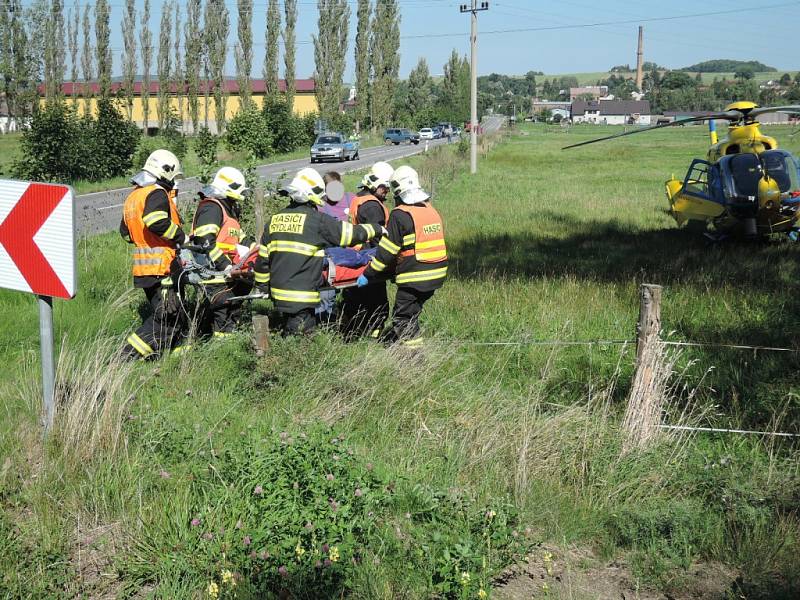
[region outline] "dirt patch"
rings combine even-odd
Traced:
[[[542,598],[556,598],[576,600],[723,600],[730,597],[729,593],[735,584],[736,573],[721,564],[706,563],[693,566],[687,574],[681,590],[670,593],[649,590],[642,588],[624,561],[602,561],[590,550],[575,548],[565,550],[544,545],[530,554],[525,562],[507,569],[494,583],[493,598],[497,600],[526,600]]]
[[[112,561],[119,546],[121,526],[117,524],[83,527],[79,524],[75,533],[75,541],[71,549],[71,562],[77,573],[78,584],[82,594],[89,598],[97,600],[110,600],[119,596],[122,587]]]

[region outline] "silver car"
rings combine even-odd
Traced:
[[[332,134],[329,133],[318,136],[311,148],[310,153],[311,163],[315,163],[330,160],[339,161],[337,162],[354,160],[359,158],[359,151],[358,142],[347,140],[340,134]]]

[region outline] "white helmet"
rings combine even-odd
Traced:
[[[411,166],[403,165],[398,168],[394,173],[391,179],[391,188],[394,195],[399,197],[404,204],[416,204],[427,201],[430,197],[421,187],[418,174]]]
[[[291,197],[294,202],[299,203],[305,203],[310,202],[317,205],[321,205],[326,197],[324,180],[316,170],[311,168],[304,168],[297,172],[297,173],[289,184],[283,188],[284,192]]]
[[[394,171],[393,167],[387,163],[382,161],[375,163],[364,177],[361,184],[364,187],[374,192],[378,187],[383,186],[389,188],[389,183]]]
[[[163,149],[159,149],[151,153],[147,159],[143,168],[143,171],[150,174],[157,179],[170,183],[174,183],[175,179],[183,176],[179,159],[170,151]]]
[[[232,167],[223,167],[219,169],[210,185],[205,187],[201,192],[204,196],[218,198],[227,198],[235,200],[243,200],[245,192],[250,191],[247,187],[245,178],[241,171]]]

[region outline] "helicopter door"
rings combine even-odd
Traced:
[[[693,196],[706,200],[715,200],[713,192],[714,182],[717,180],[715,166],[701,159],[696,159],[692,161],[685,177],[681,194]]]
[[[782,150],[772,150],[764,152],[760,155],[763,167],[769,177],[775,181],[781,194],[785,194],[800,189],[800,184],[798,181],[798,175],[794,160],[791,154]]]
[[[727,206],[735,216],[742,218],[754,217],[758,210],[759,183],[762,177],[763,171],[758,155],[748,153],[725,156],[719,162],[723,176],[723,187]]]

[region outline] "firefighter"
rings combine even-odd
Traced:
[[[193,220],[191,237],[194,244],[204,249],[214,270],[223,272],[224,276],[203,281],[204,288],[209,304],[201,319],[199,333],[205,336],[223,337],[233,333],[242,312],[241,302],[229,302],[230,297],[247,295],[252,288],[251,284],[241,277],[230,277],[235,266],[248,252],[254,240],[243,233],[239,220],[241,213],[240,203],[248,191],[244,175],[237,169],[223,166],[216,174],[212,182],[200,191],[200,200]]]
[[[365,223],[355,225],[335,219],[317,210],[325,200],[325,184],[318,172],[310,167],[299,171],[289,185],[278,193],[289,198],[289,205],[272,216],[263,233],[255,266],[255,281],[261,292],[270,294],[276,309],[283,318],[282,326],[285,333],[293,334],[310,333],[316,328],[315,310],[320,301],[320,287],[323,281],[322,274],[325,248],[336,246],[353,246],[373,239],[382,232],[380,225]]]
[[[389,305],[386,282],[381,279],[361,288],[350,288],[343,291],[343,321],[345,336],[350,339],[368,334],[371,338],[378,338],[389,315]],[[390,188],[389,182],[394,170],[387,162],[376,162],[362,180],[359,190],[350,203],[349,214],[351,224],[376,223],[382,227],[386,226],[389,216],[389,212],[385,204]],[[378,245],[376,240],[365,248],[373,248]]]
[[[437,211],[430,205],[430,196],[421,188],[417,172],[409,166],[401,166],[395,171],[390,184],[398,205],[390,213],[386,234],[381,238],[376,255],[358,281],[358,286],[362,288],[369,285],[370,280],[392,274],[397,285],[397,291],[391,327],[381,338],[387,343],[399,342],[407,347],[416,348],[422,345],[418,319],[424,305],[443,284],[447,274],[447,256],[442,219]]]
[[[121,236],[128,242],[134,245],[132,270],[134,287],[143,289],[152,312],[137,330],[128,336],[123,352],[124,356],[132,358],[149,358],[157,356],[180,342],[183,335],[183,321],[180,309],[180,292],[170,275],[178,272],[179,267],[176,260],[176,247],[184,243],[186,239],[181,223],[175,200],[177,193],[177,178],[182,177],[180,162],[174,154],[164,149],[153,151],[147,159],[141,171],[130,180],[134,187],[124,203],[123,216],[119,229]]]

